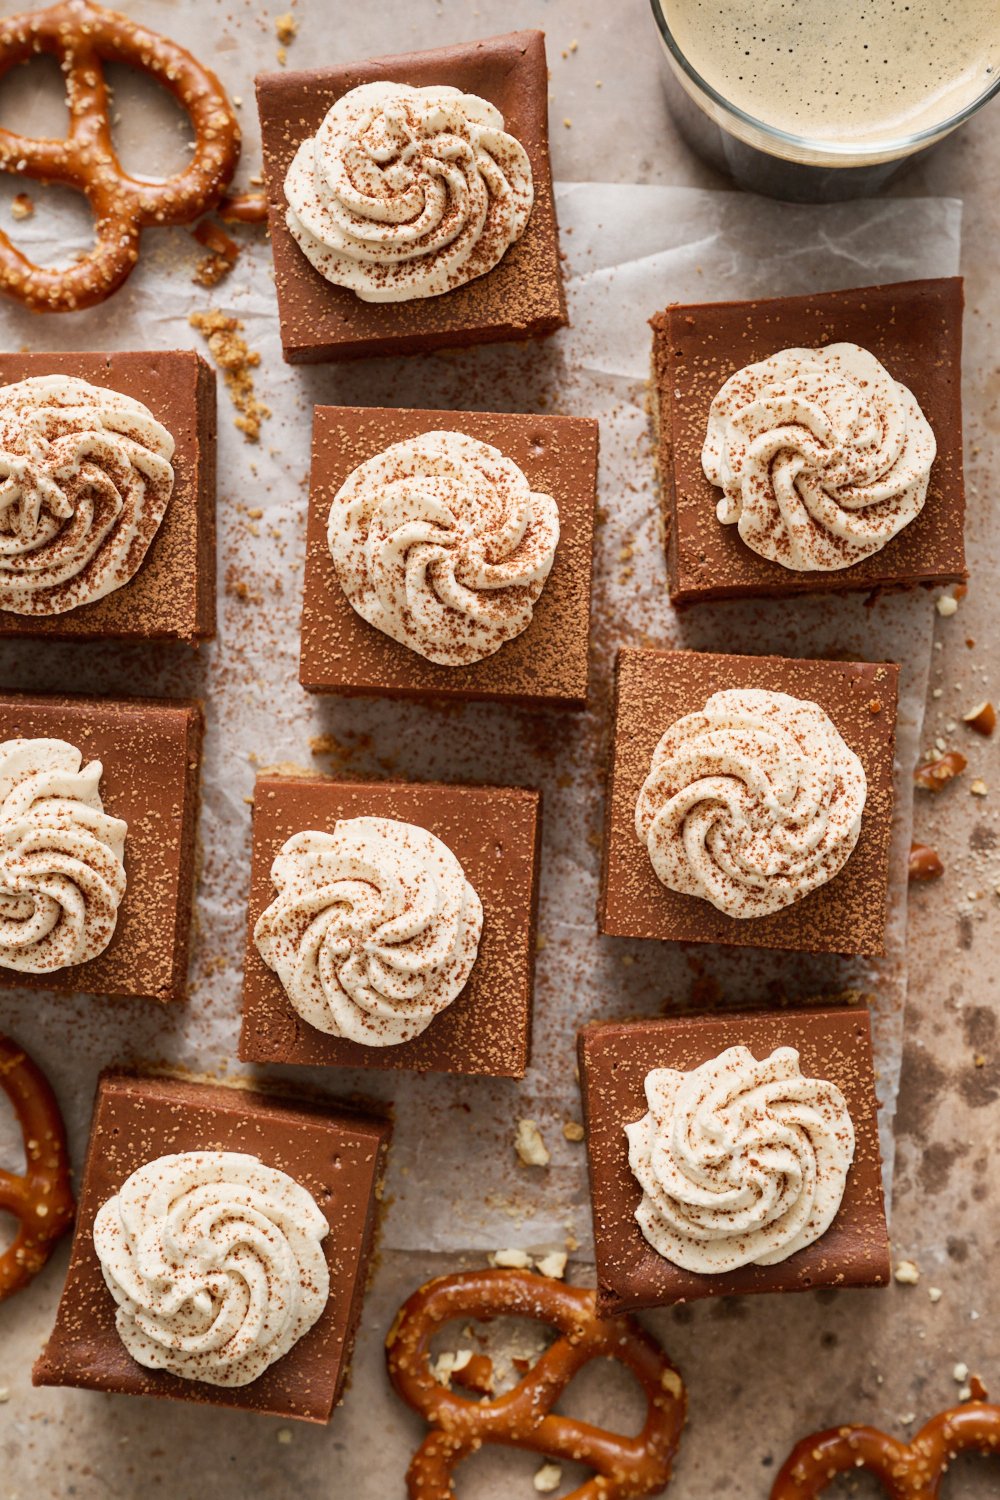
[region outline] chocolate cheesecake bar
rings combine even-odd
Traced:
[[[33,1369],[33,1384],[78,1387],[110,1393],[167,1397],[316,1422],[328,1422],[346,1378],[370,1267],[389,1127],[385,1121],[345,1111],[335,1104],[302,1101],[235,1087],[223,1087],[173,1078],[110,1072],[100,1078],[69,1268],[53,1331]],[[181,1152],[249,1153],[267,1166],[284,1172],[309,1192],[330,1227],[323,1243],[329,1274],[329,1294],[320,1317],[286,1354],[248,1384],[225,1387],[148,1367],[131,1356],[116,1327],[116,1303],[103,1277],[93,1235],[97,1214],[134,1172],[154,1160]]]
[[[50,874],[60,875],[72,886],[62,912],[51,912],[56,931],[89,921],[89,908],[108,899],[101,891],[108,878],[108,850],[98,849],[84,859],[84,884],[77,885],[67,867],[65,803],[48,839],[45,834],[50,825],[44,802],[59,797],[58,783],[37,786],[41,801],[28,814],[34,825],[31,855],[22,855],[20,835],[6,840],[0,864],[0,890],[11,935],[9,952],[0,943],[0,989],[22,989],[149,998],[167,1002],[185,997],[195,872],[203,717],[198,703],[137,698],[35,697],[19,694],[0,697],[0,746],[23,741],[56,741],[77,752],[84,771],[98,762],[102,768],[97,790],[106,817],[124,822],[123,881],[111,938],[96,956],[49,970],[30,971],[32,934],[14,938],[14,927],[30,925],[25,901],[14,922],[14,887],[7,888],[6,874],[32,904],[41,932]],[[85,808],[93,806],[94,790],[84,787]],[[81,811],[83,835],[94,814]],[[10,804],[0,796],[0,818]]]
[[[895,664],[800,660],[693,652],[666,652],[628,648],[618,652],[613,749],[607,796],[599,916],[601,930],[609,935],[820,952],[876,954],[884,951],[889,851],[893,801],[893,764],[898,668]],[[713,695],[737,690],[785,695],[820,711],[862,771],[867,786],[855,842],[838,872],[763,914],[736,915],[687,890],[670,888],[660,880],[636,828],[636,809],[662,735],[684,716],[702,714]],[[841,789],[842,768],[824,766],[822,745],[817,760],[799,751],[796,774],[822,773],[832,778],[828,791]],[[718,746],[708,746],[716,762],[697,774],[710,779],[700,816],[708,817],[718,790],[710,782],[718,767]],[[750,766],[731,769],[733,793],[763,768]],[[792,844],[806,836],[795,832],[797,813],[787,807],[788,827],[781,835]],[[787,765],[773,770],[778,777],[796,768]],[[826,815],[819,806],[813,810],[818,819]],[[781,858],[775,853],[776,878]]]
[[[253,847],[239,1056],[247,1061],[440,1072],[522,1078],[529,1063],[540,846],[540,793],[518,788],[431,784],[349,783],[317,778],[261,776],[254,792]],[[415,1037],[392,1045],[368,1044],[316,1028],[297,1013],[277,974],[267,966],[254,938],[255,926],[276,895],[271,866],[289,839],[308,830],[330,834],[349,819],[394,819],[426,830],[448,846],[482,904],[482,931],[472,969],[462,991]],[[354,963],[354,951],[392,954],[379,943],[401,940],[359,930],[352,941],[337,930],[335,964]],[[328,906],[317,899],[307,943],[320,943],[317,924]],[[379,912],[379,927],[392,926],[392,912]]]
[[[854,1008],[820,1009],[596,1023],[580,1032],[578,1049],[594,1222],[599,1309],[604,1315],[710,1297],[834,1287],[886,1286],[890,1267],[883,1197],[869,1015]],[[639,1121],[647,1110],[646,1076],[658,1068],[690,1072],[733,1047],[744,1047],[760,1062],[784,1047],[797,1050],[804,1077],[827,1081],[841,1092],[853,1127],[853,1156],[835,1218],[818,1239],[771,1265],[748,1263],[716,1273],[696,1272],[674,1263],[650,1244],[635,1216],[644,1193],[630,1166],[630,1144],[625,1127]],[[770,1153],[782,1150],[782,1140],[762,1138],[757,1187],[762,1192]],[[752,1217],[753,1190],[740,1194],[734,1181],[723,1197]],[[691,1183],[690,1219],[708,1237],[696,1204],[706,1200]],[[706,1143],[696,1126],[691,1151]],[[739,1152],[744,1143],[729,1142]]]
[[[536,707],[582,707],[586,701],[598,439],[598,425],[592,419],[474,412],[348,407],[316,407],[301,632],[300,681],[309,691],[452,700],[490,699]],[[354,470],[389,447],[425,433],[457,432],[491,446],[519,467],[532,489],[550,495],[558,507],[558,537],[553,560],[525,629],[485,658],[458,666],[429,660],[363,619],[349,601],[336,570],[327,537],[331,503]]]
[[[412,353],[492,341],[525,339],[549,334],[567,323],[548,150],[548,90],[544,38],[540,31],[520,31],[463,45],[302,71],[286,71],[261,75],[256,82],[283,353],[293,363]],[[385,81],[417,88],[444,86],[482,98],[502,113],[505,130],[521,144],[530,162],[534,199],[525,229],[491,270],[442,294],[405,301],[363,301],[348,286],[332,284],[313,267],[293,238],[286,221],[285,177],[301,143],[317,132],[332,105],[359,86]]]
[[[66,376],[140,401],[173,439],[173,487],[162,518],[151,534],[137,534],[130,547],[142,557],[137,570],[119,587],[101,597],[57,613],[24,613],[3,606],[0,595],[0,637],[84,640],[198,641],[214,637],[216,626],[215,569],[216,545],[216,381],[212,368],[191,350],[84,353],[0,352],[0,387],[48,376]]]
[[[753,301],[672,305],[653,317],[653,410],[658,442],[658,461],[670,594],[675,605],[729,598],[851,590],[878,590],[961,581],[967,576],[964,542],[965,499],[961,386],[963,287],[961,278],[944,278]],[[791,568],[748,547],[735,524],[722,524],[716,514],[722,491],[706,476],[702,455],[714,400],[731,376],[782,351],[822,350],[836,344],[853,344],[871,353],[913,395],[937,444],[925,499],[919,513],[879,549],[848,566],[827,570]],[[868,447],[878,440],[897,442],[895,434],[876,434],[851,411],[862,446],[859,467],[866,465]],[[832,442],[823,462],[838,466],[842,460]],[[847,491],[845,523],[858,501]],[[795,423],[789,406],[780,421]],[[864,400],[864,380],[853,395]]]

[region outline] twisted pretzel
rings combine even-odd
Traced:
[[[0,1034],[0,1086],[10,1099],[21,1125],[27,1168],[21,1177],[0,1169],[0,1209],[14,1216],[19,1222],[19,1231],[12,1245],[0,1257],[0,1302],[28,1283],[43,1268],[56,1242],[72,1222],[75,1206],[71,1190],[65,1129],[57,1101],[43,1073],[15,1042]]]
[[[457,1465],[485,1443],[514,1447],[589,1466],[595,1473],[566,1500],[633,1500],[659,1492],[668,1483],[685,1416],[686,1399],[681,1378],[656,1341],[631,1317],[597,1318],[594,1292],[526,1272],[500,1269],[437,1278],[418,1290],[399,1311],[386,1341],[388,1373],[398,1395],[429,1422],[431,1429],[412,1461],[407,1476],[409,1500],[454,1500],[453,1475]],[[429,1345],[439,1327],[453,1319],[487,1320],[502,1316],[525,1316],[559,1329],[561,1335],[509,1392],[489,1400],[468,1399],[437,1383],[429,1364]],[[599,1357],[612,1358],[633,1372],[647,1397],[647,1416],[641,1431],[632,1438],[554,1413],[552,1409],[579,1369]]]
[[[772,1488],[770,1500],[815,1500],[836,1476],[864,1469],[877,1476],[890,1500],[938,1500],[941,1482],[954,1457],[968,1451],[1000,1457],[1000,1407],[975,1401],[934,1416],[908,1446],[869,1426],[848,1426],[816,1434],[801,1441],[787,1459]]]
[[[124,16],[83,0],[63,0],[60,4],[0,21],[0,77],[39,52],[56,56],[66,80],[69,132],[63,139],[32,139],[0,128],[0,170],[46,183],[60,183],[86,195],[95,220],[95,246],[75,265],[60,269],[39,267],[26,258],[0,230],[0,290],[35,310],[64,311],[86,308],[103,300],[125,281],[138,259],[143,227],[191,222],[221,199],[239,159],[240,135],[237,119],[219,80],[184,49]],[[102,61],[119,61],[151,75],[169,91],[192,120],[196,142],[193,158],[184,171],[162,181],[147,181],[125,172],[113,147]]]

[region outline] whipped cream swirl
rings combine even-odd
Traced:
[[[712,402],[702,457],[704,473],[724,494],[716,509],[720,523],[737,525],[740,537],[754,552],[793,571],[833,571],[846,568],[879,551],[922,511],[937,450],[934,434],[910,390],[895,380],[872,353],[849,342],[817,349],[791,348],[733,374]]]
[[[863,766],[820,706],[782,693],[756,689],[729,689],[713,694],[702,711],[686,715],[669,727],[659,743],[636,806],[635,827],[660,881],[671,890],[703,898],[733,918],[756,918],[785,908],[835,876],[855,849],[868,789]]]
[[[455,855],[435,835],[417,826],[387,818],[364,817],[338,821],[332,834],[307,830],[288,839],[270,871],[279,894],[258,919],[253,935],[264,962],[277,974],[295,1011],[315,1029],[369,1046],[398,1045],[418,1035],[461,993],[476,960],[483,919],[483,907]]]
[[[635,1214],[645,1239],[663,1257],[688,1271],[715,1275],[747,1264],[774,1265],[821,1238],[837,1215],[854,1155],[855,1133],[844,1097],[834,1083],[801,1076],[798,1051],[784,1046],[759,1062],[746,1047],[736,1046],[688,1072],[664,1068],[651,1071],[644,1080],[648,1111],[639,1121],[625,1126],[629,1144],[629,1165],[644,1194]]]
[[[248,1154],[220,1151],[195,1151],[160,1157],[136,1170],[96,1214],[92,1237],[107,1285],[118,1305],[115,1325],[130,1356],[145,1367],[218,1386],[237,1387],[249,1384],[289,1350],[318,1320],[329,1298],[329,1271],[321,1242],[329,1231],[327,1220],[308,1191],[285,1173]]]
[[[350,91],[333,105],[316,134],[301,143],[285,178],[288,229],[312,264],[328,281],[347,287],[367,302],[397,302],[440,295],[491,270],[523,232],[534,202],[530,161],[524,147],[504,129],[504,115],[483,99],[446,86],[420,88],[384,81],[365,84]]]
[[[432,662],[448,666],[466,665],[489,656],[527,627],[552,566],[559,537],[559,512],[552,496],[533,491],[519,466],[490,445],[455,431],[434,431],[394,444],[353,470],[333,500],[328,521],[328,543],[340,583],[353,608],[369,623]]]
[[[143,404],[119,392],[64,375],[48,375],[0,387],[0,608],[27,616],[54,616],[99,599],[126,584],[139,568],[163,518],[173,489],[173,438]]]
[[[118,908],[127,887],[123,860],[127,823],[104,812],[99,787],[103,766],[96,759],[83,766],[81,752],[61,739],[16,739],[0,743],[0,967],[27,973],[48,973],[95,958],[107,947],[115,931]]]

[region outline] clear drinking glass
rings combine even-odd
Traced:
[[[795,201],[830,201],[875,195],[899,169],[933,147],[977,112],[1000,88],[1000,70],[977,97],[932,127],[873,143],[822,139],[791,134],[755,117],[725,98],[698,73],[677,42],[665,14],[670,0],[650,0],[664,56],[664,84],[671,113],[683,138],[696,153],[733,178],[738,185],[777,198]]]

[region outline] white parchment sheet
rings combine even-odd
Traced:
[[[67,1111],[75,1159],[82,1158],[96,1073],[110,1061],[165,1062],[220,1076],[234,1075],[249,864],[250,795],[257,765],[285,762],[350,776],[507,782],[543,788],[543,849],[533,1066],[525,1082],[277,1069],[344,1098],[357,1094],[392,1101],[396,1122],[381,1243],[386,1251],[480,1252],[511,1244],[536,1249],[576,1241],[587,1254],[589,1223],[583,1148],[562,1138],[562,1122],[580,1117],[573,1053],[576,1029],[588,1018],[664,1013],[713,992],[720,1004],[862,986],[874,990],[884,1153],[890,1167],[905,990],[905,847],[931,636],[927,598],[886,598],[867,608],[860,597],[707,607],[677,618],[667,599],[645,402],[650,314],[668,302],[786,293],[957,271],[961,205],[939,198],[803,209],[697,190],[578,183],[557,190],[573,327],[543,344],[336,367],[292,369],[281,362],[269,251],[259,231],[247,231],[237,269],[212,293],[193,286],[189,274],[200,252],[180,231],[151,237],[152,250],[123,292],[102,309],[44,321],[5,305],[0,325],[7,346],[102,348],[199,346],[187,313],[211,305],[242,318],[250,347],[261,354],[257,393],[272,408],[258,447],[244,441],[220,383],[220,637],[203,650],[13,642],[0,645],[0,684],[5,688],[196,695],[208,712],[201,831],[203,849],[190,1001],[178,1006],[3,992],[0,1027],[17,1035],[48,1069]],[[878,964],[601,939],[595,922],[610,674],[615,650],[623,643],[810,655],[835,651],[903,662],[889,957]],[[529,713],[488,705],[438,709],[390,702],[311,698],[297,686],[297,646],[312,405],[336,402],[557,411],[600,417],[601,470],[593,633],[592,708],[582,715]],[[553,1159],[546,1171],[519,1166],[512,1145],[516,1121],[536,1118]],[[73,250],[73,229],[48,219],[21,236],[40,257]],[[0,1160],[18,1157],[8,1114],[0,1115]],[[309,741],[332,735],[340,748],[315,755]]]

